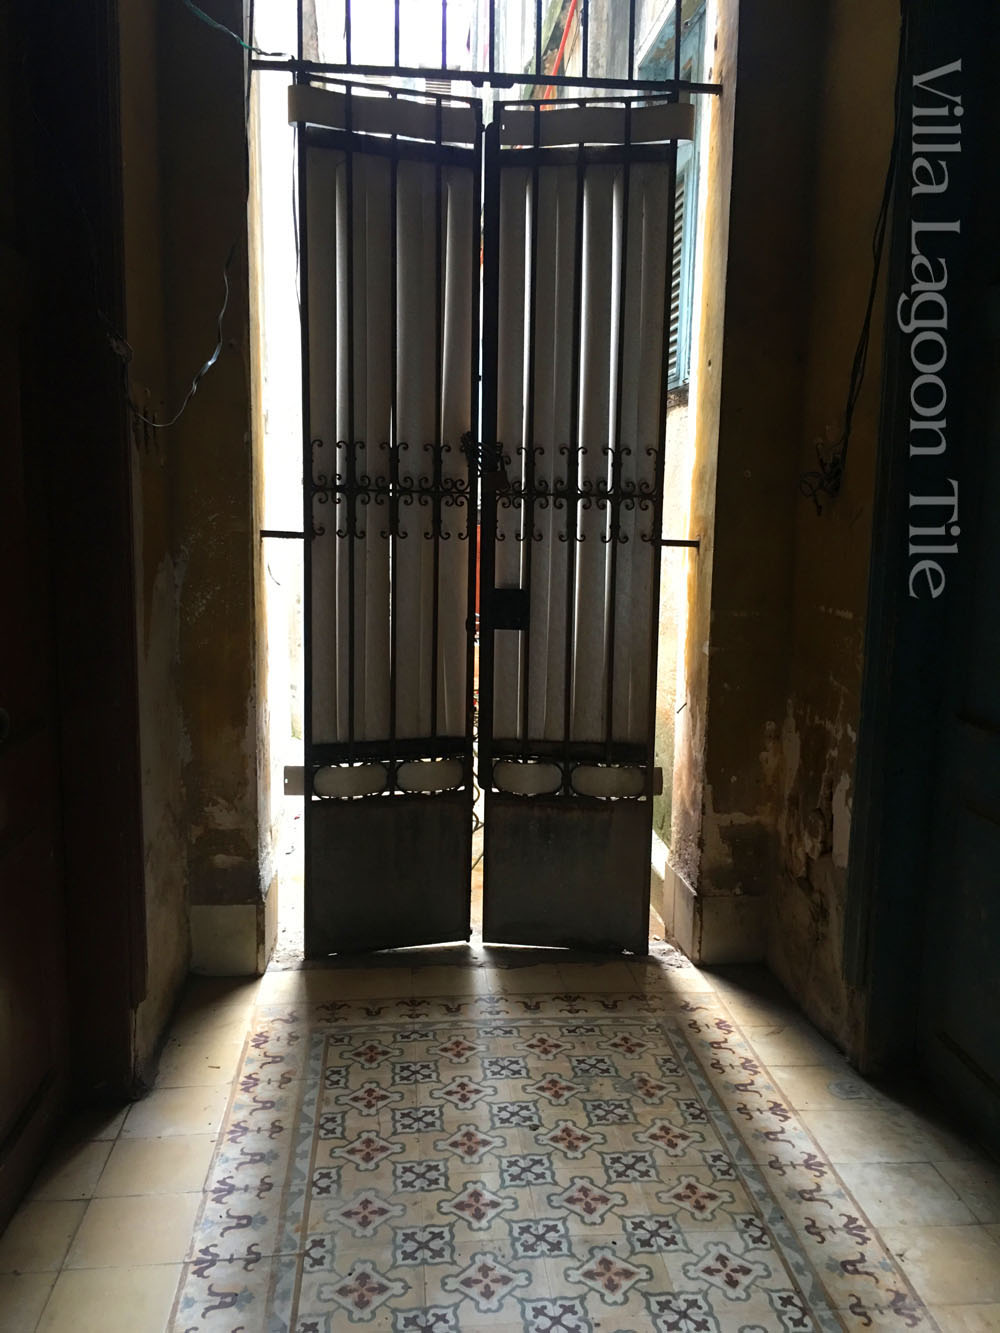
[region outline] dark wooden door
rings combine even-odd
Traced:
[[[956,618],[952,684],[942,724],[936,789],[934,851],[925,918],[922,1008],[918,1052],[924,1067],[995,1145],[1000,1145],[1000,978],[997,954],[1000,943],[1000,540],[996,518],[1000,510],[1000,285],[985,289],[970,314],[969,335],[963,348],[968,358],[968,420],[982,446],[969,461],[968,494],[963,493],[962,536],[967,545],[960,612]]]
[[[25,266],[14,243],[12,145],[6,104],[0,107],[0,1227],[12,1210],[43,1152],[63,1099],[67,1066],[64,935],[60,856],[59,777],[55,750],[52,663],[45,594],[45,528],[37,509],[23,443],[20,414],[22,376],[21,326],[29,294]],[[6,10],[0,8],[0,49],[10,49],[5,39]]]

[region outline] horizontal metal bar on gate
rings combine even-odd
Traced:
[[[577,763],[609,762],[613,764],[646,765],[651,761],[647,746],[640,742],[611,741],[610,747],[605,741],[559,741],[499,739],[493,738],[492,751],[494,761],[505,759],[524,761],[534,760]]]
[[[347,742],[315,742],[307,748],[306,766],[311,768],[343,763],[353,760],[374,760],[390,763],[394,760],[460,758],[470,754],[470,741],[466,736],[427,738],[398,738],[393,742],[386,740],[355,740],[352,745]]]
[[[400,97],[370,96],[353,90],[350,94],[294,83],[288,90],[288,119],[291,124],[303,123],[332,129],[379,135],[396,135],[427,142],[457,144],[475,144],[478,132],[478,118],[472,106],[442,105],[440,101],[422,103]]]
[[[658,144],[642,144],[584,145],[541,148],[510,146],[503,148],[500,153],[500,162],[502,167],[554,166],[564,166],[613,165],[625,162],[634,163],[668,163],[672,148],[670,143]]]
[[[305,129],[306,147],[319,147],[366,154],[394,159],[470,167],[476,164],[476,149],[404,139],[390,139],[309,125]]]
[[[692,103],[663,102],[655,105],[628,107],[603,105],[591,106],[557,107],[544,111],[504,108],[500,117],[500,142],[503,147],[518,145],[544,147],[585,144],[594,145],[636,144],[694,139],[695,109]]]
[[[588,89],[648,90],[655,93],[684,93],[714,95],[721,93],[723,85],[719,83],[653,79],[558,75],[440,68],[436,69],[414,66],[320,62],[291,59],[282,60],[255,58],[249,62],[253,72],[275,71],[309,76],[318,75],[388,78],[418,78],[431,82],[455,81],[476,86],[487,84],[501,88],[535,85]]]
[[[700,548],[700,539],[683,539],[661,538],[658,544],[663,547]]]

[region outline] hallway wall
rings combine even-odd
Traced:
[[[685,748],[673,802],[684,811],[684,826],[672,849],[676,883],[678,937],[705,963],[765,957],[820,1026],[843,1043],[854,1021],[854,1001],[841,978],[841,939],[867,583],[881,351],[881,307],[876,308],[866,384],[858,405],[843,492],[819,514],[797,490],[800,475],[816,466],[816,441],[831,444],[841,429],[849,373],[871,276],[870,241],[887,165],[898,14],[896,5],[847,0],[792,8],[742,0],[737,64],[726,69],[735,42],[732,11],[724,6],[715,73],[735,95],[729,247],[709,271],[701,317],[699,461],[692,531],[703,538],[699,569],[693,574]],[[715,307],[724,283],[725,332]],[[717,421],[718,458],[712,456],[712,435]],[[714,519],[709,503],[717,470]]]
[[[247,231],[247,159],[242,55],[236,43],[203,24],[184,6],[147,0],[119,7],[126,308],[133,398],[143,415],[163,422],[174,415],[217,338],[216,321],[228,281],[222,352],[175,425],[161,430],[133,420],[137,598],[150,985],[137,1022],[140,1050],[151,1052],[188,966],[207,972],[253,973],[261,963],[264,889],[258,843],[258,711],[255,659],[255,534],[251,456]],[[237,31],[242,23],[241,5],[233,2],[212,11]]]

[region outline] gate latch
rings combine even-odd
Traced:
[[[489,595],[489,613],[488,622],[491,628],[523,631],[529,628],[529,596],[527,588],[494,587]]]

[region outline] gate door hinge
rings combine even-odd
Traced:
[[[654,796],[658,796],[663,794],[664,784],[664,776],[662,767],[657,766],[653,768],[652,779],[652,791]]]
[[[489,613],[488,622],[491,629],[526,630],[529,626],[529,596],[528,589],[501,587],[492,589],[489,595]]]

